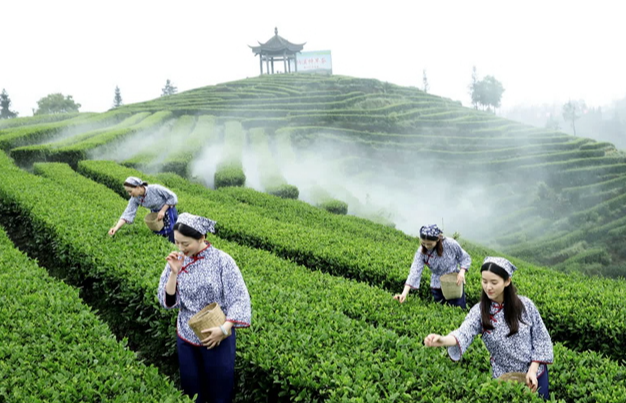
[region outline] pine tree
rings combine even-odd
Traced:
[[[167,79],[165,87],[162,89],[162,93],[161,96],[167,96],[172,95],[177,93],[177,87],[173,86],[170,81],[171,80]]]
[[[423,91],[426,93],[428,93],[429,89],[429,85],[425,70],[423,70]]]
[[[18,113],[10,110],[11,101],[5,89],[3,89],[0,95],[0,119],[8,119],[17,117]]]
[[[120,90],[118,86],[116,86],[115,90],[114,103],[113,107],[116,108],[120,107],[122,104],[123,103]]]

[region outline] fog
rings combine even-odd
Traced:
[[[150,174],[159,172],[165,160],[180,150],[194,152],[195,156],[188,168],[190,177],[210,188],[214,188],[214,176],[218,165],[227,155],[240,161],[246,176],[246,187],[265,192],[262,176],[269,164],[280,173],[286,182],[299,188],[300,200],[315,205],[320,202],[320,193],[348,203],[348,213],[383,223],[390,223],[407,234],[416,235],[422,225],[437,223],[448,236],[458,232],[464,237],[488,245],[497,234],[505,234],[516,221],[510,214],[536,202],[536,184],[545,176],[535,169],[533,178],[526,178],[521,171],[513,170],[515,177],[503,175],[501,168],[494,169],[486,164],[482,152],[496,153],[493,159],[510,162],[515,156],[507,151],[497,154],[498,149],[508,150],[533,143],[530,134],[507,138],[505,144],[488,137],[472,137],[472,143],[465,144],[460,137],[458,143],[447,147],[453,150],[469,147],[466,153],[439,156],[416,148],[375,148],[368,144],[333,138],[322,130],[317,133],[308,133],[305,140],[292,141],[298,134],[280,139],[269,130],[264,147],[265,156],[258,155],[251,143],[248,131],[244,131],[244,141],[233,150],[232,144],[226,147],[223,136],[207,133],[202,148],[193,148],[188,142],[190,126],[181,131],[179,121],[173,119],[156,128],[141,131],[112,144],[93,150],[89,158],[112,160],[126,164],[141,156],[146,159],[137,168]],[[434,134],[433,129],[416,129],[417,134]],[[524,164],[536,164],[542,160],[538,157]],[[437,138],[434,143],[426,146],[426,150],[437,147]],[[69,139],[71,134],[66,133],[58,138]],[[217,130],[225,130],[222,124]]]

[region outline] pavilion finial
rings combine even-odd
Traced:
[[[278,30],[276,26],[275,28],[275,32],[274,30],[276,36],[277,34],[278,36]]]

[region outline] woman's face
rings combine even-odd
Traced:
[[[179,231],[175,230],[174,233],[175,243],[179,250],[184,253],[188,257],[196,254],[202,250],[206,245],[204,241],[204,236],[199,240],[183,235]]]
[[[482,287],[484,291],[490,299],[496,302],[502,303],[504,299],[504,291],[506,287],[510,284],[511,280],[510,278],[506,280],[494,273],[487,270],[481,271],[482,283]]]
[[[125,189],[129,196],[133,197],[137,197],[143,195],[144,191],[143,193],[144,188],[140,186],[134,187],[124,186]]]
[[[438,241],[436,240],[430,240],[422,238],[420,238],[421,244],[423,246],[427,249],[429,250],[434,248],[436,245]]]

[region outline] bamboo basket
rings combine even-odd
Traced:
[[[157,232],[161,231],[163,228],[164,224],[163,220],[159,220],[157,219],[158,215],[158,213],[150,212],[152,213],[148,213],[144,218],[144,221],[150,230]]]
[[[226,318],[218,303],[214,302],[204,308],[193,316],[188,322],[189,325],[200,340],[207,338],[209,334],[203,334],[202,331],[210,328],[219,326],[225,324]]]
[[[526,384],[526,373],[520,372],[509,372],[501,375],[497,378],[498,380],[516,382]]]
[[[441,287],[443,295],[446,300],[455,299],[461,298],[463,293],[463,283],[459,286],[456,285],[457,277],[457,273],[451,273],[440,276],[441,283]]]

